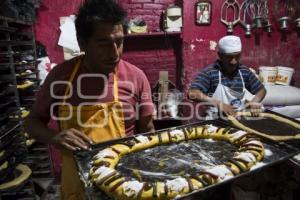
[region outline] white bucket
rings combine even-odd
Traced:
[[[295,70],[292,68],[280,66],[278,66],[278,71],[276,79],[276,84],[286,85],[290,85],[291,80],[294,72]]]
[[[259,78],[264,84],[269,85],[274,85],[276,80],[277,72],[277,67],[260,66],[259,69]]]

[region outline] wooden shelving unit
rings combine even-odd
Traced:
[[[31,23],[0,16],[0,95],[0,166],[4,166],[0,169],[0,200],[21,199],[36,199],[37,196],[36,191],[37,186],[41,180],[45,180],[49,182],[53,181],[52,166],[47,145],[30,142],[30,147],[28,141],[31,140],[24,131],[24,121],[28,115],[35,100],[35,94],[39,87],[40,83],[37,67],[35,41],[33,28]],[[25,181],[12,187],[5,188],[1,188],[3,184],[16,179],[21,173],[15,168],[21,164],[28,166],[31,170],[31,175]],[[39,193],[42,191],[39,186]]]

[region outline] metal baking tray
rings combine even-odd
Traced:
[[[284,142],[297,148],[300,150],[300,139],[292,139],[294,140],[290,140],[284,141]],[[297,120],[293,118],[283,115],[279,113],[274,112],[270,110],[265,111],[271,113],[272,113],[272,114],[280,116],[290,120],[299,124],[300,124],[300,121]],[[300,131],[299,129],[299,133],[300,135]]]
[[[111,145],[119,143],[123,143],[134,138],[133,137],[127,137],[93,145],[91,151],[79,151],[74,153],[74,157],[77,165],[80,177],[85,187],[86,196],[90,200],[112,200],[107,196],[101,190],[94,185],[89,185],[88,173],[91,166],[91,159],[97,152]],[[223,182],[206,187],[183,196],[177,199],[183,199],[191,196],[195,197],[201,193],[205,192],[227,182],[240,178],[242,176],[253,173],[266,167],[277,163],[287,159],[297,154],[298,150],[293,147],[283,143],[279,143],[275,141],[260,137],[265,147],[266,151],[272,152],[262,160],[262,163],[249,171],[233,177],[233,178]],[[203,168],[214,165],[220,164],[231,157],[234,151],[232,148],[236,148],[234,146],[222,141],[217,141],[207,140],[195,140],[195,142],[200,142],[201,144],[196,146],[200,147],[197,152],[199,156],[198,159],[201,159],[201,164],[204,163]],[[153,159],[158,160],[158,158],[154,151],[158,151],[163,150],[163,153],[159,156],[163,156],[171,152],[174,154],[177,152],[182,155],[182,150],[187,151],[184,147],[187,143],[183,142],[183,143],[168,145],[163,145],[144,151],[133,153],[134,154],[141,154],[142,156],[136,159],[143,169],[147,166],[151,168],[152,165],[142,164],[147,162],[147,158],[152,159],[149,155],[149,150],[154,152],[154,156]],[[210,124],[221,127],[228,127],[230,125],[222,121],[212,120],[214,121],[207,121],[175,127],[176,128],[180,128],[198,126],[208,124]],[[125,170],[119,170],[120,166],[119,164],[117,168],[123,176],[131,176],[131,174]],[[174,169],[174,164],[164,171],[182,170],[180,167]],[[169,129],[164,129],[156,132],[155,134],[159,134]],[[130,165],[130,163],[125,161],[126,165],[122,163],[121,167]],[[168,179],[168,173],[166,177],[164,174],[164,179]],[[153,180],[159,179],[159,174]],[[154,133],[147,133],[143,135],[150,135]],[[185,155],[189,155],[190,152],[185,152]],[[185,167],[190,166],[189,162]],[[151,181],[151,177],[146,177]],[[119,163],[123,162],[122,160]]]
[[[2,142],[4,137],[11,132],[17,128],[20,127],[21,123],[21,122],[14,120],[8,120],[10,121],[6,121],[2,124],[0,124],[0,145],[1,143]]]
[[[11,95],[16,89],[17,88],[13,85],[8,85],[8,87],[7,87],[2,91],[0,93],[0,98],[4,98],[3,97]]]
[[[0,101],[0,109],[10,106],[12,104],[17,104],[17,99],[13,98],[5,98],[5,101],[1,102],[3,101]]]
[[[281,122],[277,122],[279,123],[268,123],[268,125],[264,126],[263,130],[265,130],[265,132],[262,132],[262,130],[259,132],[265,133],[265,134],[270,136],[271,140],[272,138],[272,136],[276,136],[280,134],[278,134],[279,129],[281,133],[282,132],[284,131],[284,127]],[[293,118],[274,112],[270,110],[265,110],[264,112],[273,114],[274,115],[282,117],[294,122],[300,124],[300,122]],[[290,140],[285,140],[284,142],[300,149],[300,139],[288,139]],[[295,136],[296,134],[300,134],[300,130],[295,128],[292,128],[291,127],[287,125],[285,126],[290,127],[292,131],[292,132],[284,134],[285,135]],[[253,121],[257,126],[257,120]],[[259,131],[259,130],[256,129],[252,127],[252,129]],[[234,126],[233,123],[232,126]],[[279,135],[284,135],[282,134],[281,134]],[[250,122],[251,124],[251,119]]]
[[[12,27],[0,26],[0,31],[3,31],[12,32],[12,33],[17,31],[17,28]]]
[[[0,135],[0,150],[7,147],[8,146],[9,146],[14,139],[20,136],[19,132],[21,132],[20,126],[22,125],[19,123],[9,127],[8,131],[7,131],[4,133]]]

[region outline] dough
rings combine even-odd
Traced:
[[[261,114],[260,112],[258,117],[269,118],[283,123],[291,126],[297,129],[299,129],[299,134],[293,135],[288,135],[284,134],[280,135],[269,135],[265,133],[258,131],[252,128],[248,127],[239,121],[238,118],[239,117],[243,116],[244,117],[250,117],[252,116],[251,112],[238,112],[236,116],[237,117],[229,116],[228,115],[228,120],[234,125],[239,128],[244,130],[248,132],[254,133],[263,137],[265,137],[273,140],[282,141],[294,139],[300,139],[300,124],[280,116],[269,113],[264,113],[263,111]]]
[[[173,199],[177,197],[216,183],[221,182],[241,173],[247,171],[258,162],[263,159],[264,153],[264,146],[255,136],[243,131],[228,127],[224,128],[217,127],[213,125],[200,126],[180,128],[145,136],[141,135],[134,138],[121,144],[115,144],[100,151],[93,157],[92,166],[90,173],[90,178],[92,182],[109,196],[118,200],[132,200],[137,199],[141,200],[160,199],[164,200]],[[123,177],[115,168],[122,156],[134,152],[143,150],[160,145],[165,145],[182,142],[189,140],[202,139],[208,139],[223,140],[239,147],[239,149],[230,160],[221,165],[214,166],[195,175],[190,177],[184,176],[175,179],[155,182],[141,182],[132,177]]]

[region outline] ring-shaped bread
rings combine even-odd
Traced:
[[[258,116],[256,117],[269,118],[288,125],[297,129],[299,129],[299,134],[293,135],[269,135],[265,133],[255,130],[252,128],[248,127],[242,123],[237,119],[240,117],[252,117],[252,113],[250,112],[237,112],[236,116],[235,117],[231,116],[228,116],[228,119],[232,124],[240,129],[256,134],[263,137],[266,137],[273,140],[279,141],[283,141],[296,139],[300,139],[300,124],[288,119],[271,113],[261,112],[263,113],[258,113]]]
[[[93,157],[92,166],[90,170],[90,178],[92,182],[109,196],[114,199],[123,200],[129,200],[137,199],[141,200],[160,199],[173,199],[177,197],[216,183],[229,179],[236,175],[249,170],[254,165],[258,162],[263,159],[264,153],[264,147],[260,140],[252,134],[229,127],[225,128],[221,128],[211,125],[206,125],[202,126],[198,126],[185,128],[175,129],[152,135],[147,136],[139,135],[130,140],[131,146],[129,143],[123,144],[115,144],[100,151]],[[198,139],[209,139],[207,138],[226,141],[240,148],[235,152],[234,156],[222,165],[218,165],[206,170],[200,172],[196,175],[187,177],[185,176],[171,180],[152,182],[141,182],[131,177],[123,177],[115,168],[119,161],[124,155],[154,147],[160,145],[164,145]]]

